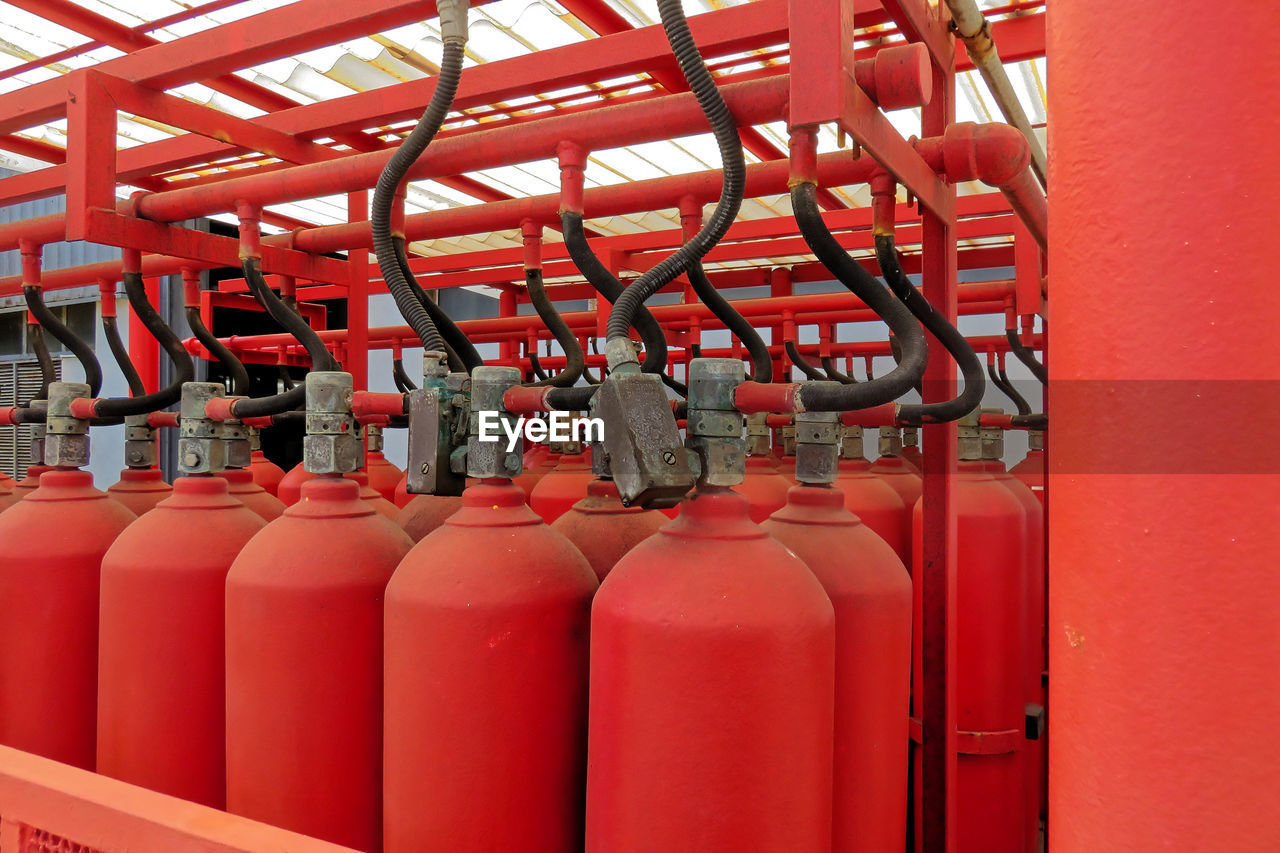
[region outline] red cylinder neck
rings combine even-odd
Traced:
[[[64,501],[106,499],[106,494],[94,488],[92,474],[78,469],[49,468],[39,475],[39,487],[28,495],[27,499],[41,501]]]
[[[219,475],[189,475],[175,480],[172,495],[157,506],[174,509],[234,509],[243,505],[228,493],[228,482]]]
[[[525,491],[507,479],[492,478],[483,480],[466,488],[462,496],[462,507],[445,522],[450,525],[469,527],[506,527],[544,524],[543,520],[527,506]]]
[[[335,475],[317,475],[301,484],[300,499],[284,511],[286,516],[297,518],[341,518],[371,515],[376,511],[365,501],[361,500],[360,486],[356,481]]]
[[[700,539],[754,539],[763,538],[768,535],[750,519],[750,503],[744,496],[727,488],[719,487],[700,487],[681,503],[680,514],[673,521],[662,528],[660,532],[677,538]]]
[[[120,482],[137,483],[163,483],[163,475],[159,468],[152,467],[143,469],[130,468],[122,469],[120,473]]]
[[[859,519],[845,507],[845,496],[841,490],[832,486],[803,484],[791,488],[788,493],[787,504],[770,517],[770,521],[798,524],[830,526],[855,526],[861,523]]]

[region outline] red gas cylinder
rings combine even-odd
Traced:
[[[402,475],[396,486],[395,492],[392,499],[397,508],[403,509],[416,496],[411,494],[407,490],[407,473]]]
[[[160,469],[153,467],[144,469],[126,468],[121,470],[119,481],[106,489],[109,496],[130,509],[135,515],[140,516],[149,511],[172,494],[172,487],[164,480]]]
[[[541,478],[529,494],[529,506],[548,523],[552,523],[585,496],[588,484],[595,479],[591,466],[590,450],[578,453],[563,455],[556,467]]]
[[[407,475],[387,460],[381,451],[368,451],[366,455],[366,463],[364,471],[368,477],[368,484],[384,498],[393,503],[399,482]]]
[[[883,538],[905,563],[911,556],[910,516],[908,508],[896,491],[870,470],[871,465],[864,457],[840,458],[836,486],[844,495],[846,508],[859,518],[865,525]]]
[[[94,769],[98,659],[99,583],[102,558],[113,541],[136,517],[130,510],[93,487],[90,473],[73,469],[55,469],[41,475],[40,487],[0,515],[0,743],[90,770]]]
[[[39,478],[44,473],[53,470],[50,466],[40,465],[30,465],[26,470],[26,476],[11,488],[20,499],[33,492],[39,487]]]
[[[11,485],[17,485],[10,478],[7,484],[0,484],[0,512],[22,499],[21,495],[13,492]]]
[[[1021,505],[1024,513],[1026,553],[1025,559],[1022,648],[1025,659],[1024,696],[1027,704],[1046,708],[1047,698],[1042,678],[1047,662],[1047,648],[1044,613],[1045,605],[1044,522],[1043,508],[1035,495],[1028,486],[1008,472],[998,455],[1003,452],[1001,430],[984,431],[984,451],[987,451],[985,436],[990,432],[995,435],[993,448],[985,462],[986,471],[999,483],[1010,491]],[[1046,732],[1042,730],[1037,741],[1026,743],[1024,751],[1026,780],[1028,849],[1034,850],[1038,841],[1039,819],[1044,791],[1044,777],[1047,757]]]
[[[265,521],[272,521],[284,512],[285,504],[270,493],[256,481],[251,469],[229,469],[220,472],[219,476],[228,483],[228,493],[258,515]]]
[[[923,481],[917,469],[902,457],[902,445],[900,431],[892,427],[882,427],[879,433],[879,456],[870,466],[870,471],[880,478],[896,492],[902,500],[909,517],[923,492]]]
[[[400,565],[386,590],[385,849],[390,853],[425,850],[525,852],[582,850],[582,795],[585,771],[589,617],[597,580],[582,554],[527,506],[523,491],[506,480],[486,480],[465,490],[462,508],[417,545]]]
[[[304,483],[301,500],[256,535],[240,552],[227,577],[227,810],[363,851],[380,849],[383,594],[392,571],[412,544],[407,535],[360,498],[356,482],[327,474]]]
[[[874,851],[901,853],[905,848],[908,766],[907,757],[912,618],[912,585],[904,564],[886,542],[845,508],[842,492],[827,486],[804,485],[791,488],[787,505],[760,526],[802,559],[817,576],[834,605],[836,633],[836,699],[833,852]]]
[[[1025,549],[1023,538],[1025,515],[1017,499],[985,470],[981,459],[965,461],[963,453],[952,481],[952,503],[957,517],[956,564],[956,652],[955,699],[957,711],[956,850],[960,853],[1025,850],[1026,836],[1023,754],[1025,717],[1025,657],[1022,653]],[[921,578],[922,502],[915,507],[915,581]]]
[[[107,552],[102,564],[98,704],[97,772],[147,788],[220,809],[225,805],[225,725],[224,608],[226,574],[240,549],[264,526],[264,520],[229,493],[226,480],[208,475],[182,477],[175,481],[172,495],[124,531]]]
[[[417,495],[398,513],[396,522],[410,537],[415,542],[421,541],[424,537],[439,527],[462,506],[462,498],[458,496]]]
[[[777,472],[792,484],[798,483],[796,476],[796,458],[793,454],[781,458],[777,466]]]
[[[588,484],[586,496],[551,525],[572,542],[585,556],[601,582],[620,558],[659,529],[669,518],[657,510],[645,510],[637,506],[625,507],[621,502],[617,487],[612,479],[597,479]]]
[[[523,457],[522,464],[522,473],[511,480],[529,495],[540,480],[558,464],[560,456],[553,453],[548,445],[538,444],[533,444]]]
[[[277,493],[278,487],[285,474],[281,468],[266,457],[261,450],[255,450],[251,452],[249,471],[255,483],[274,497]]]
[[[17,481],[5,473],[0,470],[0,487],[10,490],[16,485]]]
[[[589,773],[587,800],[587,849],[623,853],[638,851],[822,851],[831,846],[834,682],[834,617],[830,600],[806,564],[750,520],[748,500],[728,488],[704,488],[683,503],[680,516],[622,558],[602,585],[592,608]]]
[[[1030,448],[1023,460],[1009,470],[1009,473],[1025,484],[1039,501],[1043,508],[1045,497],[1045,454],[1043,448],[1043,432],[1032,430],[1029,436]]]
[[[348,479],[355,481],[360,487],[360,499],[366,501],[379,513],[393,522],[397,521],[399,511],[392,502],[383,497],[379,492],[370,485],[368,476],[363,470],[343,475]]]
[[[304,464],[300,462],[282,476],[277,487],[276,495],[286,506],[290,506],[297,502],[301,495],[301,485],[316,476],[305,470]]]
[[[787,494],[792,486],[792,481],[781,475],[768,456],[747,456],[746,463],[745,480],[733,489],[748,500],[751,521],[761,523],[786,504]],[[680,507],[688,503],[687,499]]]

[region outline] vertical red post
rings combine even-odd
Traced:
[[[517,295],[513,287],[505,287],[500,290],[499,303],[499,317],[511,317],[517,315]],[[519,365],[519,342],[513,337],[506,337],[499,343],[500,353],[500,362],[504,365]]]
[[[1275,728],[1280,705],[1274,674],[1280,651],[1280,575],[1275,568],[1280,464],[1274,442],[1280,292],[1273,281],[1276,213],[1280,208],[1280,164],[1275,143],[1280,127],[1280,63],[1273,6],[1243,0],[1227,0],[1213,9],[1231,28],[1230,50],[1185,50],[1203,34],[1203,22],[1154,0],[1075,0],[1054,6],[1047,36],[1054,110],[1049,132],[1053,293],[1050,549],[1050,848],[1057,853],[1123,849],[1242,850],[1275,847],[1280,821],[1274,800],[1280,744]],[[1265,437],[1242,474],[1190,424],[1211,423],[1214,407],[1238,404],[1242,423]],[[1112,444],[1099,456],[1098,436]]]
[[[779,267],[769,270],[770,298],[789,297],[793,294],[793,285],[790,269]],[[775,381],[786,381],[790,371],[790,367],[783,353],[780,351],[774,356],[773,373]],[[770,345],[781,347],[785,340],[781,323],[770,326]]]
[[[354,389],[359,390],[368,390],[369,335],[369,251],[365,249],[353,249],[348,252],[350,275],[348,290],[348,310],[347,325],[349,329],[346,370],[352,374]],[[348,193],[348,222],[368,221],[368,191]]]
[[[954,850],[956,708],[954,700],[955,652],[955,547],[957,532],[951,481],[957,462],[956,424],[924,426],[922,439],[924,459],[923,481],[922,684],[918,687],[921,701],[923,777],[917,799],[922,812],[920,824],[923,848],[928,853]],[[922,206],[923,295],[954,324],[957,319],[957,249],[953,226]],[[933,97],[923,111],[922,134],[939,136],[954,119],[954,62],[950,68],[933,67]],[[958,392],[954,362],[937,339],[929,336],[929,358],[923,383],[925,402],[949,400]],[[954,199],[954,187],[948,187],[948,194]]]
[[[73,73],[69,78],[67,109],[66,240],[86,239],[90,209],[115,210],[116,154],[116,107],[111,97],[101,85],[96,72],[89,69]]]

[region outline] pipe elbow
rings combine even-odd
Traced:
[[[942,169],[947,180],[953,183],[977,180],[996,188],[1001,188],[1009,184],[1031,165],[1030,145],[1020,131],[1007,124],[961,122],[948,126],[942,138],[939,151]]]

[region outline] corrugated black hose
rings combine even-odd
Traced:
[[[417,389],[416,384],[410,379],[405,370],[402,358],[395,358],[393,361],[393,378],[397,388],[402,394]]]
[[[42,328],[65,346],[79,361],[85,376],[85,383],[90,387],[90,397],[97,397],[102,387],[102,370],[93,349],[84,341],[78,338],[44,303],[41,287],[34,285],[23,285],[23,291],[27,308]]]
[[[757,382],[768,383],[772,381],[772,360],[767,346],[757,331],[732,305],[708,279],[700,261],[690,265],[687,271],[688,278],[697,296],[727,328],[735,336],[740,340],[750,356],[752,367],[750,379]]]
[[[835,365],[834,359],[829,356],[821,358],[822,367],[826,374],[826,378],[845,384],[857,384],[858,380],[851,375],[839,371]]]
[[[435,89],[430,102],[422,117],[411,133],[397,148],[381,174],[375,188],[371,206],[371,230],[373,246],[381,272],[398,308],[427,351],[443,351],[444,341],[428,310],[417,297],[409,285],[397,255],[391,230],[391,218],[397,195],[408,171],[427,148],[448,115],[460,80],[466,41],[465,24],[460,32],[445,32],[443,55],[439,74],[435,77]]]
[[[444,350],[448,356],[451,370],[468,373],[476,367],[483,366],[484,362],[470,340],[439,305],[427,295],[410,268],[404,238],[394,236],[393,241],[397,259],[409,288],[425,309],[439,332],[444,344]]]
[[[167,354],[173,365],[173,378],[167,386],[149,394],[125,398],[110,398],[98,400],[94,412],[101,417],[126,417],[164,409],[180,401],[182,384],[194,380],[194,363],[178,337],[163,319],[147,297],[144,283],[141,273],[127,272],[121,275],[125,291],[134,313]]]
[[[959,419],[979,406],[985,390],[985,377],[981,361],[965,338],[913,285],[901,267],[892,234],[877,234],[875,238],[876,252],[881,271],[893,292],[927,331],[939,340],[960,368],[962,387],[957,397],[947,401],[918,404],[905,404],[899,407],[898,418],[910,424],[943,423]]]
[[[806,182],[794,185],[791,192],[793,208],[800,231],[818,260],[843,284],[888,324],[892,333],[903,342],[903,360],[889,373],[873,381],[834,387],[827,385],[802,385],[798,398],[807,411],[845,411],[865,409],[892,402],[914,387],[923,373],[927,359],[927,349],[921,328],[904,304],[878,280],[852,259],[826,226],[816,200],[816,184]]]
[[[1006,329],[1006,335],[1013,353],[1033,374],[1042,384],[1047,384],[1048,380],[1047,370],[1041,362],[1037,360],[1032,350],[1023,345],[1016,329]]]
[[[142,396],[146,393],[145,388],[138,372],[129,355],[120,335],[116,317],[103,315],[102,320],[102,327],[110,349],[116,362],[124,377],[129,388],[131,396],[136,397]]]
[[[525,268],[526,287],[531,302],[537,313],[566,354],[566,363],[565,368],[552,377],[541,376],[534,386],[550,385],[561,388],[573,386],[581,376],[585,366],[585,356],[577,338],[558,312],[546,292],[541,269]]]
[[[248,393],[249,381],[247,370],[239,359],[219,340],[211,332],[204,323],[198,306],[187,306],[186,311],[186,318],[194,336],[219,362],[231,380],[231,396],[243,396]]]

